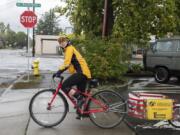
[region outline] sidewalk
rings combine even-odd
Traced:
[[[117,127],[113,129],[105,130],[106,129],[101,129],[92,124],[90,120],[88,119],[83,119],[82,121],[78,120],[75,119],[76,116],[75,111],[71,105],[70,106],[70,111],[65,119],[61,124],[56,127],[52,128],[43,128],[37,125],[30,117],[28,108],[30,99],[37,91],[41,90],[40,87],[45,87],[50,85],[45,81],[51,76],[50,74],[43,76],[46,78],[43,78],[45,82],[41,83],[38,85],[39,89],[9,89],[1,95],[0,100],[0,135],[73,135],[71,134],[78,135],[110,135],[108,134],[115,135],[132,135],[133,131],[126,126],[127,125],[123,123]]]
[[[3,135],[25,135],[26,129],[27,124],[29,119],[28,108],[29,101],[32,96],[35,92],[36,91],[25,91],[27,90],[16,91],[8,90],[7,92],[3,94],[0,98],[0,134]]]

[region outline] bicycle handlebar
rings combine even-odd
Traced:
[[[60,80],[61,84],[64,79],[64,77],[62,76],[57,76],[53,77],[53,81],[54,79],[55,78],[60,78]]]

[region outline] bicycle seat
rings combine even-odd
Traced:
[[[90,80],[89,80],[88,84],[89,88],[94,88],[98,86],[99,84],[98,80],[96,79],[92,79]]]

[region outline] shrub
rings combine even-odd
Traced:
[[[138,73],[142,71],[143,70],[143,66],[140,64],[130,64],[129,67],[129,72],[136,73]]]
[[[126,72],[128,68],[127,64],[124,64],[127,59],[127,55],[126,51],[121,43],[116,41],[108,40],[110,41],[99,39],[88,40],[86,39],[79,38],[75,39],[71,39],[73,43],[76,47],[82,54],[85,58],[89,66],[93,77],[96,78],[97,78],[103,81],[115,81],[120,80],[122,79],[122,75]]]

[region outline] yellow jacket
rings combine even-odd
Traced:
[[[61,67],[60,65],[60,70],[64,71],[64,70],[68,69],[71,74],[75,73],[75,72],[84,74],[89,80],[91,78],[91,74],[88,66],[85,60],[77,50],[72,45],[68,45],[65,49],[64,52],[65,58],[64,63]]]

